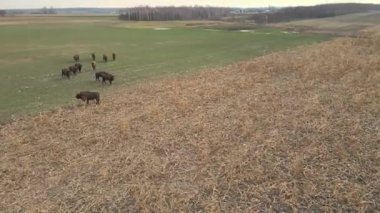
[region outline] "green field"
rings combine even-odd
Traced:
[[[181,27],[178,23],[172,28],[165,30],[158,30],[151,27],[138,27],[139,23],[129,23],[120,21],[113,17],[96,18],[93,22],[90,17],[50,17],[33,22],[34,17],[28,17],[18,20],[0,20],[0,45],[3,49],[0,53],[0,79],[2,79],[0,94],[0,120],[6,120],[20,113],[35,112],[53,107],[58,105],[75,103],[74,94],[81,90],[92,90],[103,91],[107,89],[133,83],[143,79],[154,78],[165,74],[190,72],[213,66],[227,64],[261,55],[269,51],[274,51],[292,47],[327,40],[328,36],[305,34],[293,34],[271,29],[259,29],[253,32],[225,31],[221,30],[217,31],[202,29]],[[108,71],[116,76],[116,80],[112,86],[104,85],[94,80],[94,72],[90,70],[90,52],[95,52],[97,56],[97,69]],[[70,80],[62,79],[60,74],[61,69],[74,63],[72,57],[75,53],[79,53],[85,71]],[[101,62],[101,55],[106,52],[109,56],[113,52],[117,52],[117,61],[105,63]],[[162,26],[158,22],[156,27]]]

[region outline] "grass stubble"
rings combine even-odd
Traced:
[[[27,116],[0,127],[0,211],[61,212],[117,211],[122,212],[168,212],[179,211],[202,212],[232,212],[313,210],[318,211],[380,211],[380,160],[379,121],[380,43],[378,29],[363,32],[358,38],[339,38],[322,43],[271,54],[247,61],[194,74],[147,82],[103,94],[100,106],[76,106],[60,108],[34,116]]]

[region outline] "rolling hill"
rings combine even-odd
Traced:
[[[356,38],[340,38],[318,44],[267,55],[259,58],[186,76],[173,77],[139,84],[102,93],[100,105],[74,105],[15,120],[0,127],[0,211],[96,212],[109,211],[132,212],[171,212],[175,211],[202,212],[305,211],[380,211],[379,117],[380,91],[379,37],[371,31],[365,31]]]

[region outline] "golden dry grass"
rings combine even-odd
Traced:
[[[248,212],[269,210],[280,211],[306,210],[311,211],[380,211],[380,135],[379,131],[380,85],[380,39],[367,31],[358,38],[342,38],[320,44],[272,54],[249,61],[188,76],[183,76],[143,83],[107,94],[102,95],[101,105],[77,106],[62,108],[17,120],[2,126],[0,130],[0,211],[57,212],[171,212],[175,211],[204,212]]]
[[[281,23],[271,24],[271,26],[282,28],[289,30],[294,30],[308,32],[339,35],[342,36],[355,36],[358,31],[371,27],[375,26],[380,24],[380,13],[378,12],[358,13],[326,18],[311,19],[294,21]]]

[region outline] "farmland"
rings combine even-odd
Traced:
[[[186,26],[193,26],[188,22],[160,22],[152,23],[123,22],[114,17],[53,17],[48,18],[36,17],[13,17],[0,19],[0,44],[2,48],[0,55],[1,64],[0,75],[2,82],[0,93],[0,120],[6,120],[15,115],[49,109],[64,104],[74,104],[73,96],[79,90],[93,90],[104,91],[111,87],[94,82],[94,74],[90,69],[90,53],[95,52],[97,56],[97,70],[106,70],[116,75],[115,84],[112,88],[130,84],[146,79],[150,79],[170,74],[191,72],[210,67],[229,64],[237,61],[259,56],[269,52],[281,50],[297,46],[327,40],[329,36],[287,33],[279,30],[265,28],[247,32],[202,29]],[[60,70],[74,63],[71,56],[79,52],[85,72],[71,80],[61,79]],[[102,63],[101,54],[106,53],[110,56],[112,52],[118,53],[116,62]]]

